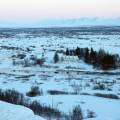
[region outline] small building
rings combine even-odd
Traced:
[[[79,61],[79,60],[78,56],[68,56],[63,54],[59,54],[59,59],[62,63],[62,61],[70,62],[74,62]]]

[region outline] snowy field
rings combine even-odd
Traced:
[[[0,89],[6,90],[7,89],[14,89],[22,93],[27,97],[32,100],[36,100],[44,104],[52,106],[67,114],[71,111],[74,106],[80,105],[83,113],[84,119],[93,120],[120,120],[120,69],[105,71],[95,69],[92,65],[84,63],[84,61],[80,60],[75,56],[66,56],[61,53],[68,48],[73,49],[77,47],[83,48],[87,47],[89,48],[93,48],[97,51],[101,48],[110,53],[115,54],[120,54],[120,27],[85,27],[81,28],[60,28],[38,29],[0,29]],[[22,119],[17,117],[22,116],[22,107],[6,104],[4,102],[0,102],[0,115],[1,113],[1,108],[4,108],[5,105],[6,107],[2,110],[2,114],[8,115],[9,111],[13,114],[15,112],[21,111],[21,113],[15,118],[11,115],[9,116],[12,118],[6,118],[6,120],[20,120]],[[26,96],[26,93],[29,92],[32,86],[38,86],[40,90],[42,90],[43,94],[39,96],[31,97]],[[33,56],[37,58],[44,58],[45,60],[44,65],[34,65],[31,59]],[[114,99],[102,97],[97,97],[98,92],[100,94],[110,94],[114,95],[118,97],[118,99]],[[54,55],[56,51],[63,51],[59,53],[59,61],[56,63],[54,63]],[[57,94],[53,95],[48,91],[62,91],[68,94]],[[33,112],[23,108],[26,113],[26,116],[33,116]],[[94,112],[94,118],[87,118],[88,111]],[[42,120],[42,118],[34,118],[30,120]],[[0,120],[5,120],[3,115],[3,118],[0,117]],[[9,109],[11,105],[13,112]],[[27,61],[28,63],[24,62]]]

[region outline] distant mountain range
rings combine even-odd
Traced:
[[[0,23],[0,27],[38,27],[36,28],[41,27],[72,27],[87,26],[120,26],[120,18],[103,19],[99,18],[81,18],[79,19],[52,19],[33,21],[35,22],[27,21],[28,22],[22,21],[23,22],[19,21],[21,22],[12,21],[6,22],[8,21],[1,21]]]

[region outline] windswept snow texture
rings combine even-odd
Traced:
[[[30,109],[17,105],[15,105],[8,103],[0,101],[0,120],[46,120],[38,116],[34,115],[34,114]]]
[[[93,66],[85,63],[76,56],[65,56],[64,52],[67,48],[72,49],[76,48],[77,46],[81,48],[89,47],[89,48],[93,47],[93,49],[97,51],[101,48],[113,54],[120,54],[120,27],[99,27],[94,27],[58,28],[47,28],[15,29],[0,29],[0,89],[6,90],[7,89],[14,89],[22,93],[27,97],[25,93],[29,92],[32,86],[38,86],[43,92],[42,96],[29,97],[30,100],[37,100],[44,104],[52,106],[59,109],[66,114],[70,114],[69,113],[73,106],[80,105],[83,111],[84,117],[89,120],[120,120],[120,99],[115,99],[99,97],[95,96],[95,93],[106,94],[111,94],[120,98],[120,69],[105,71],[93,68]],[[0,120],[2,115],[3,118],[8,116],[11,118],[1,119],[4,120],[27,120],[27,118],[22,118],[23,116],[29,118],[29,120],[39,120],[39,118],[33,119],[31,118],[35,117],[31,110],[28,110],[27,108],[16,106],[0,102]],[[44,58],[45,60],[44,65],[35,65],[33,59],[37,59]],[[55,95],[50,95],[49,90],[56,91],[60,91],[65,92],[70,94],[63,95],[59,94]],[[53,57],[56,51],[58,52],[59,59],[59,63],[54,63]],[[95,114],[95,118],[87,118],[87,112],[92,110]],[[23,108],[25,110],[20,110]],[[27,117],[31,115],[32,117]]]

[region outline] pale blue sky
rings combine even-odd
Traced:
[[[14,20],[18,21],[19,20],[23,21],[28,20],[38,20],[52,18],[52,19],[57,18],[65,19],[68,18],[72,18],[91,17],[95,17],[108,18],[112,18],[119,17],[120,15],[120,0],[0,0],[0,19],[4,21],[5,20]]]

